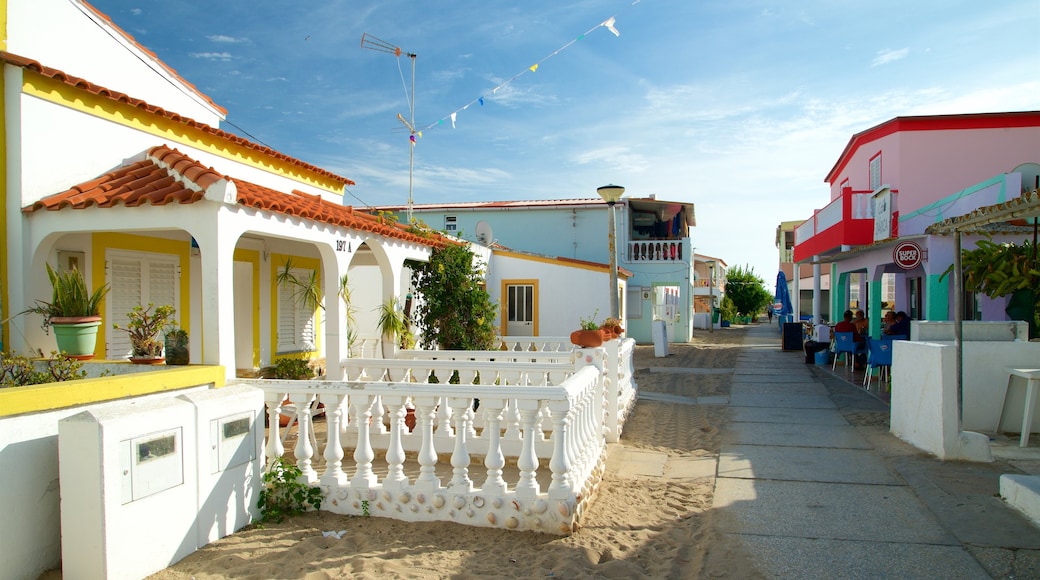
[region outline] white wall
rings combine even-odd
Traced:
[[[117,33],[112,25],[76,0],[8,0],[7,5],[7,51],[28,58],[112,90],[118,91],[211,126],[217,126],[223,114],[176,76],[158,64],[157,60]]]
[[[952,343],[903,341],[896,341],[893,347],[891,421],[891,431],[904,440],[941,458],[970,459],[977,457],[977,442],[963,432],[993,433],[997,428],[997,421],[1001,414],[1001,403],[1008,381],[1007,367],[1035,367],[1040,359],[1040,343],[1019,342],[963,342],[963,415],[958,432],[957,371],[956,349]],[[1016,432],[1020,430],[1025,389],[1013,389],[1007,396],[1001,430]],[[1034,420],[1031,432],[1040,431],[1040,421]]]
[[[541,336],[567,336],[579,327],[580,319],[595,317],[599,322],[609,316],[609,277],[607,272],[560,265],[542,260],[530,260],[497,253],[493,262],[492,275],[488,280],[488,290],[492,300],[499,305],[500,324],[504,298],[501,294],[503,280],[538,280],[538,329],[537,334]]]
[[[5,564],[0,569],[0,578],[36,578],[44,571],[58,567],[60,563],[61,545],[58,458],[58,425],[60,420],[88,409],[102,408],[120,403],[106,403],[0,418],[0,484],[0,510],[6,522],[17,522],[17,534],[9,526],[0,543],[0,560]],[[170,397],[209,388],[203,386],[193,389],[168,392],[137,399],[146,400]]]

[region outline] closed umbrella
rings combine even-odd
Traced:
[[[774,310],[778,317],[781,329],[784,322],[788,321],[788,316],[792,315],[793,311],[785,273],[781,270],[777,274],[774,308]]]

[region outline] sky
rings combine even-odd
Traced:
[[[697,253],[721,258],[730,266],[751,267],[772,292],[779,263],[774,234],[780,221],[807,219],[830,201],[825,177],[853,134],[898,116],[1040,110],[1040,0],[874,0],[707,0],[526,0],[519,2],[360,0],[219,0],[197,1],[90,0],[92,4],[229,112],[222,128],[355,181],[343,203],[357,207],[407,204],[410,179],[414,203],[590,198],[606,183],[625,186],[626,195],[694,203],[697,225],[690,234]],[[409,130],[398,114],[420,131],[409,178]],[[380,41],[403,50],[401,58],[374,48]]]

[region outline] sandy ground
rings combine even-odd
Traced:
[[[760,578],[737,547],[717,532],[711,508],[715,478],[684,479],[626,476],[609,469],[578,532],[568,537],[463,526],[451,523],[410,523],[387,519],[343,516],[317,511],[279,523],[248,528],[206,547],[149,578],[156,580],[186,579],[351,578]],[[643,400],[638,403],[621,437],[623,447],[667,453],[669,459],[718,457],[726,407],[668,404]],[[670,346],[670,357],[654,358],[653,346],[637,346],[635,378],[641,391],[696,396],[729,394],[731,374],[705,375],[650,373],[651,366],[733,368],[744,333],[739,327],[711,333],[699,333],[694,343]],[[342,539],[323,536],[322,531],[347,531]]]

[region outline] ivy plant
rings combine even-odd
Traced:
[[[260,522],[281,522],[285,517],[299,515],[306,511],[319,509],[323,498],[320,487],[312,487],[300,481],[302,473],[298,467],[283,458],[277,458],[263,476],[263,485],[259,495],[257,506],[261,514]]]

